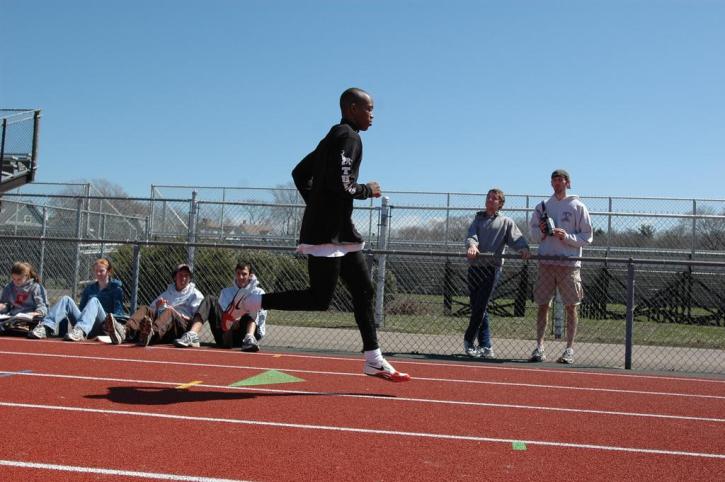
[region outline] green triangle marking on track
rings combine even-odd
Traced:
[[[249,378],[235,382],[229,385],[237,387],[242,386],[264,385],[271,384],[292,383],[305,381],[304,379],[298,378],[276,370],[269,370],[258,375],[253,376]]]
[[[512,446],[513,450],[526,450],[526,445],[524,442],[516,441],[512,443]]]

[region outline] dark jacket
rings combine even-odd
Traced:
[[[98,282],[91,283],[83,290],[80,301],[79,307],[82,311],[90,299],[94,297],[98,299],[106,313],[112,313],[116,315],[122,316],[126,314],[123,304],[124,298],[121,281],[117,279],[111,279],[106,287],[101,290]]]
[[[363,242],[352,221],[353,199],[365,199],[372,196],[371,189],[365,184],[357,184],[358,173],[362,157],[362,143],[356,128],[343,119],[340,124],[333,126],[325,138],[321,140],[316,149],[299,162],[292,172],[294,182],[306,204],[299,240],[302,244],[351,243]]]

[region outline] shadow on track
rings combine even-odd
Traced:
[[[88,399],[106,399],[115,403],[135,405],[166,405],[193,402],[200,402],[216,400],[243,400],[261,397],[291,397],[314,396],[349,396],[362,395],[358,393],[318,392],[307,393],[303,392],[287,393],[262,393],[238,392],[207,390],[192,390],[169,388],[122,386],[120,387],[108,387],[108,394],[97,394],[83,396]],[[389,395],[367,393],[363,395],[369,396],[389,397]]]

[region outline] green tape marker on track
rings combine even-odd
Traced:
[[[526,449],[526,444],[523,442],[515,441],[517,442],[513,442],[512,445],[513,450],[520,450],[525,451]]]
[[[304,380],[284,373],[276,370],[269,370],[258,375],[242,380],[233,383],[228,386],[235,386],[233,387],[246,386],[277,384],[288,383],[303,382]]]

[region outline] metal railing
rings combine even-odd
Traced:
[[[77,208],[75,199],[83,197],[83,210],[116,215],[120,221],[126,212],[136,228],[138,238],[174,239],[178,237],[235,242],[259,241],[269,245],[290,246],[295,244],[304,208],[300,201],[295,201],[291,191],[283,188],[251,191],[268,200],[235,200],[224,190],[225,200],[206,200],[198,193],[189,198],[166,198],[157,193],[158,187],[154,187],[155,197],[137,198],[90,195],[91,189],[86,187],[84,195],[63,195],[8,193],[2,197],[9,201],[16,199],[39,206]],[[681,256],[720,258],[725,254],[725,200],[646,198],[607,198],[583,197],[583,201],[593,203],[589,207],[595,232],[590,254],[624,256],[660,257]],[[456,203],[447,205],[418,205],[392,198],[389,204],[390,214],[386,235],[390,245],[401,248],[420,246],[456,250],[461,246],[469,224],[478,209],[474,200],[481,201],[483,195],[458,195]],[[377,229],[380,207],[370,200],[357,204],[354,221],[368,242],[376,243],[380,233]],[[524,234],[528,233],[528,220],[532,211],[532,196],[508,195],[504,213],[515,220]],[[85,222],[99,230],[101,217],[88,216]],[[409,198],[411,194],[401,193],[402,200]],[[50,223],[63,218],[51,216]],[[145,227],[138,222],[144,218]]]

